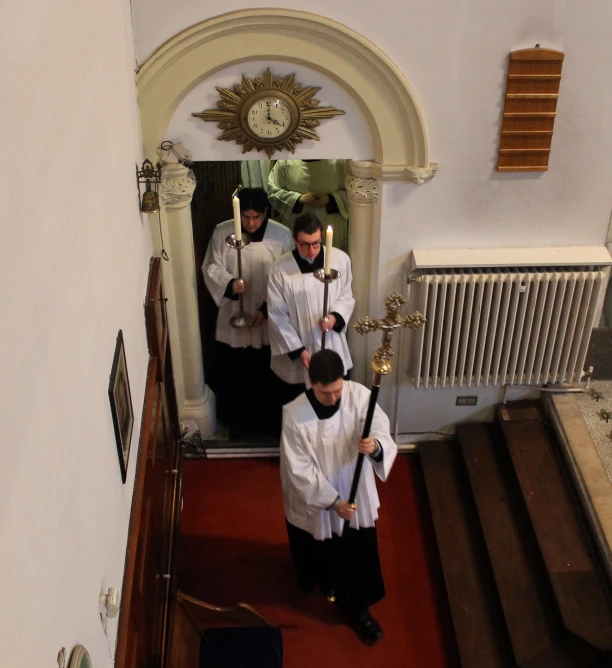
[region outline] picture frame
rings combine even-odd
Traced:
[[[122,329],[118,331],[108,390],[118,455],[122,479],[122,483],[126,482],[134,417]]]

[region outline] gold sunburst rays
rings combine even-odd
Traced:
[[[285,149],[294,154],[296,146],[306,140],[319,140],[316,130],[322,120],[346,113],[333,107],[319,107],[320,101],[314,97],[321,87],[305,86],[295,81],[295,73],[275,77],[268,67],[262,75],[252,78],[243,74],[240,82],[235,84],[230,88],[216,88],[219,98],[216,109],[209,109],[191,115],[207,122],[216,122],[218,128],[223,131],[217,140],[224,141],[233,141],[242,147],[242,154],[252,150],[264,151],[269,159],[274,152]],[[287,128],[278,135],[267,137],[258,135],[249,124],[248,115],[257,103],[274,97],[278,98],[278,102],[287,109]]]

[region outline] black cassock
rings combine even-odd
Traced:
[[[349,527],[344,528],[342,538],[334,533],[331,539],[317,540],[310,533],[293,525],[286,520],[290,550],[296,571],[299,587],[306,592],[317,584],[325,596],[334,594],[338,604],[352,608],[369,607],[385,597],[385,589],[379,556],[377,533],[376,527],[353,529]],[[331,417],[340,408],[340,401],[334,406],[325,406],[317,401],[312,390],[308,390],[307,395],[318,418],[323,419]]]

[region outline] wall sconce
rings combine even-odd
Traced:
[[[154,167],[150,160],[145,159],[140,170],[136,167],[139,201],[140,211],[149,214],[159,212],[160,208],[158,189],[161,175],[161,171],[159,163]],[[145,192],[141,195],[140,185],[145,184]]]
[[[163,260],[170,261],[164,246],[160,212],[160,205],[158,188],[161,180],[161,167],[159,162],[154,166],[150,160],[145,159],[140,170],[136,167],[137,180],[140,211],[149,214],[158,213],[159,231],[160,235],[161,247],[160,254]],[[140,185],[145,183],[145,193],[141,195]]]

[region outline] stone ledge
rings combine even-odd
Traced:
[[[590,526],[601,561],[606,571],[608,582],[612,587],[612,483],[580,409],[575,395],[567,394],[551,394],[546,396],[544,402],[548,416],[561,444],[561,449],[576,486],[576,490],[582,501],[586,519]]]

